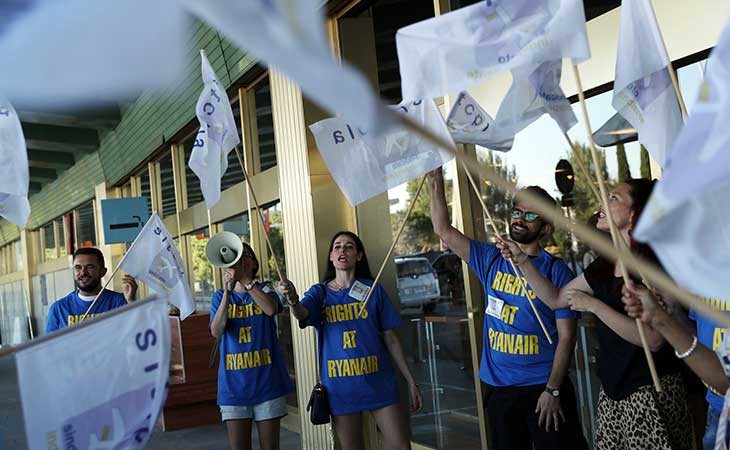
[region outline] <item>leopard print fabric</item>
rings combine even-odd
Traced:
[[[689,417],[686,398],[686,388],[680,374],[663,376],[660,381],[663,389],[663,393],[656,393],[652,385],[642,387],[625,399],[618,401],[610,399],[602,389],[599,394],[596,423],[595,450],[632,450],[636,449],[669,450],[692,450],[693,424]]]

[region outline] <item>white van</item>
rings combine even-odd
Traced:
[[[432,312],[440,296],[440,292],[438,276],[427,258],[423,257],[396,257],[395,261],[397,268],[397,283],[401,306],[405,308],[419,307],[423,308],[424,312]]]

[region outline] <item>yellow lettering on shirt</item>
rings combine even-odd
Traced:
[[[343,349],[356,348],[356,341],[355,336],[356,330],[353,330],[349,331],[344,331],[343,334]]]
[[[68,315],[67,316],[67,325],[69,326],[80,323],[83,316],[83,314],[76,315],[72,315],[70,314]],[[94,314],[88,314],[84,320],[88,320],[93,318],[100,314],[92,313]]]
[[[262,349],[249,352],[230,354],[226,354],[226,370],[241,370],[254,368],[272,364],[270,351],[267,347]]]
[[[377,372],[379,369],[378,357],[374,355],[372,356],[334,360],[328,360],[327,366],[328,368],[328,375],[330,378],[343,377],[359,376],[371,374]]]
[[[494,291],[517,296],[528,297],[533,300],[536,298],[536,294],[530,289],[526,289],[527,283],[525,278],[519,278],[512,274],[505,273],[498,271],[495,275],[491,286]]]
[[[520,307],[504,304],[502,310],[501,317],[500,317],[503,322],[509,325],[512,325],[514,321],[516,313]]]
[[[350,321],[355,320],[364,320],[368,318],[368,311],[366,308],[360,316],[359,313],[361,306],[361,302],[351,302],[351,303],[326,306],[325,309],[325,318],[328,323],[333,323]]]
[[[245,305],[235,304],[228,304],[227,314],[229,319],[238,318],[246,318],[254,316],[263,314],[263,312],[259,306],[253,303],[250,303]]]
[[[249,343],[252,341],[251,332],[252,326],[247,326],[249,327],[240,327],[239,334],[239,343]]]
[[[539,355],[538,335],[530,335],[506,333],[489,328],[488,333],[489,347],[493,350],[498,352],[516,355]]]
[[[713,336],[713,342],[712,347],[713,351],[715,351],[720,348],[721,345],[723,341],[724,336],[728,329],[726,328],[715,328]]]

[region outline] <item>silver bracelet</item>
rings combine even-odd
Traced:
[[[693,336],[693,341],[689,349],[683,353],[678,353],[675,349],[675,354],[677,358],[681,359],[685,359],[686,358],[692,354],[696,348],[698,343],[698,339],[697,336]]]

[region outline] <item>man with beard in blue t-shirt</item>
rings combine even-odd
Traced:
[[[480,368],[480,379],[487,384],[485,405],[491,443],[489,448],[501,450],[524,449],[587,449],[579,422],[573,387],[567,375],[576,340],[576,313],[567,309],[553,311],[517,278],[510,264],[495,245],[469,239],[450,224],[445,196],[442,169],[431,172],[431,215],[434,231],[449,248],[467,263],[483,284],[486,294],[486,304],[484,322],[484,337]],[[513,205],[509,235],[532,259],[533,264],[557,286],[563,286],[573,278],[573,274],[563,261],[547,253],[539,244],[539,239],[552,233],[552,225],[530,209],[528,204],[520,203]],[[527,299],[533,301],[553,341],[552,345],[548,342]],[[553,203],[549,194],[537,186],[532,186],[527,189]]]
[[[136,280],[128,274],[124,275],[122,282],[124,291],[120,293],[108,290],[101,291],[103,277],[107,272],[104,261],[103,253],[97,248],[81,248],[76,250],[73,256],[73,272],[76,289],[64,297],[53,303],[48,314],[46,329],[46,334],[65,327],[79,323],[97,295],[101,292],[92,309],[86,317],[88,319],[100,314],[125,305],[135,300],[137,289]]]

